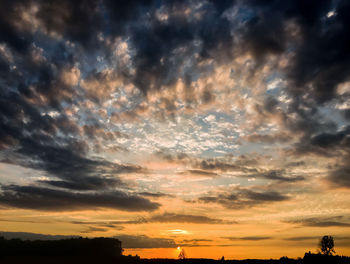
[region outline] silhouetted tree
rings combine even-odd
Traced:
[[[323,236],[321,240],[320,241],[320,248],[321,252],[325,255],[332,255],[332,253],[335,253],[334,246],[334,240],[332,236]]]

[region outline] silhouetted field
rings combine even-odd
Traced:
[[[284,257],[277,260],[258,260],[254,259],[240,260],[229,260],[197,259],[192,258],[184,259],[141,259],[138,257],[122,255],[121,240],[110,238],[96,238],[92,239],[82,238],[77,238],[48,241],[44,240],[28,241],[23,241],[19,239],[13,239],[7,240],[0,237],[0,263],[3,264],[57,264],[88,264],[92,263],[97,264],[113,264],[117,263],[134,264],[227,264],[321,264],[325,263],[330,264],[341,264],[350,263],[350,258],[342,256],[330,256],[319,254],[306,253],[303,258],[295,259],[291,259]]]
[[[224,260],[202,259],[185,259],[181,260],[171,259],[140,259],[140,263],[147,264],[168,264],[166,263],[173,264],[341,264],[350,263],[350,258],[342,256],[327,256],[319,254],[314,254],[306,253],[304,258],[296,259],[292,259],[285,257],[283,257],[277,260],[272,259],[268,260],[251,259],[241,260]]]

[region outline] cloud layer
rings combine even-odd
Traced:
[[[90,234],[111,232],[113,228],[127,232],[130,225],[189,226],[211,224],[217,228],[222,225],[259,223],[262,212],[271,216],[277,225],[297,226],[301,228],[347,227],[348,219],[338,217],[350,213],[346,207],[350,185],[350,61],[349,2],[345,0],[227,1],[162,1],[144,0],[140,1],[84,0],[80,1],[5,0],[0,15],[0,209],[6,213],[6,219],[15,218],[10,211],[27,212],[67,213],[72,219],[61,221]],[[157,239],[164,230],[157,233],[131,233],[157,248],[158,242],[172,248],[174,241]],[[242,234],[226,235],[243,241],[257,240],[271,237]],[[75,218],[73,210],[83,214],[89,210],[98,210],[98,215]],[[121,217],[101,219],[106,211]],[[137,238],[127,237],[131,244],[137,242]],[[309,237],[297,233],[294,237]],[[289,212],[295,212],[293,220]]]

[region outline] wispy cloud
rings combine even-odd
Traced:
[[[315,227],[350,227],[349,219],[345,217],[341,216],[335,216],[333,217],[322,217],[316,218],[318,217],[307,218],[303,218],[295,220],[288,220],[287,222],[304,226]]]
[[[82,210],[102,208],[111,208],[128,211],[153,211],[159,208],[160,204],[153,202],[141,197],[132,195],[117,191],[111,191],[92,193],[86,193],[66,191],[53,189],[30,186],[22,186],[11,185],[7,186],[2,186],[2,192],[0,196],[0,204],[8,206],[27,209],[31,209],[53,211],[76,210]]]

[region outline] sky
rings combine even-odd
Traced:
[[[334,235],[336,253],[350,255],[350,2],[346,0],[216,0],[199,1],[131,0],[27,1],[1,0],[0,19],[0,230],[4,236],[60,238],[65,236],[116,237],[122,240],[126,254],[137,254],[142,257],[178,257],[178,246],[184,248],[188,257],[229,258],[233,259],[256,258],[302,257],[306,251],[316,252],[320,238],[324,235]]]

